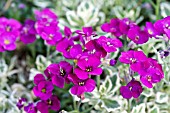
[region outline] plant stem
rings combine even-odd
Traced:
[[[156,20],[160,19],[159,18],[159,12],[160,4],[160,0],[157,0],[156,3],[155,11],[156,13]]]
[[[77,108],[78,113],[79,113],[79,109],[81,104],[81,98],[78,103]]]
[[[97,76],[97,88],[99,91],[100,85],[100,76]]]
[[[50,52],[50,46],[47,45],[47,50],[46,57],[49,58]]]
[[[130,99],[128,99],[128,113],[131,113],[131,108]]]
[[[77,110],[76,103],[76,102],[73,98],[73,104],[74,110]]]

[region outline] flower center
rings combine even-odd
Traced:
[[[65,73],[63,69],[61,67],[60,70],[60,75],[63,76],[65,75]]]
[[[69,52],[71,48],[71,46],[67,47],[66,51]]]
[[[130,92],[132,89],[132,87],[129,87]]]
[[[23,30],[25,34],[28,34],[28,28],[26,27],[24,27]]]
[[[139,36],[136,36],[135,39],[137,42],[139,40]]]
[[[79,84],[78,82],[79,86],[83,86],[84,84],[84,82],[79,82]]]
[[[150,83],[151,79],[151,76],[149,75],[148,74],[147,79]]]
[[[49,39],[53,39],[54,35],[53,34],[49,34]]]
[[[170,26],[167,24],[166,23],[165,27],[170,30]]]
[[[10,41],[7,39],[5,39],[4,42],[6,45],[10,44]]]
[[[44,88],[41,90],[44,94],[46,91],[46,89]]]
[[[130,61],[133,63],[137,62],[136,61],[136,59],[134,58],[130,58]]]
[[[95,54],[96,50],[94,49],[90,51],[89,50],[89,54]]]
[[[6,31],[9,32],[11,31],[11,28],[8,24],[6,27]]]
[[[93,68],[90,67],[86,68],[87,73],[88,72],[91,72],[93,70],[91,69]]]
[[[148,28],[148,33],[151,35],[154,33],[149,29]]]
[[[48,100],[48,104],[51,105],[52,105],[52,101],[50,100]]]

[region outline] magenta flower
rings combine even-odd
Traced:
[[[75,74],[70,74],[69,73],[68,78],[71,82],[73,82],[74,85],[71,89],[71,93],[75,95],[79,96],[85,93],[86,92],[92,92],[95,88],[96,84],[94,80],[89,78],[84,80],[79,79]]]
[[[79,79],[83,79],[84,80],[88,78],[89,74],[92,75],[98,75],[102,74],[102,68],[98,67],[99,66],[101,62],[97,57],[93,56],[89,56],[89,57],[81,59],[79,59],[77,64],[78,66],[78,68],[75,68],[74,71],[76,75],[77,75]]]
[[[127,18],[125,18],[121,20],[120,19],[119,28],[121,32],[122,33],[126,35],[127,35],[130,28],[131,27],[136,24]]]
[[[72,59],[79,59],[82,55],[83,53],[82,46],[79,44],[75,45],[73,45],[73,46],[70,50],[70,55]]]
[[[163,76],[161,72],[160,74],[160,71],[156,69],[152,68],[148,68],[150,69],[147,69],[147,73],[142,74],[140,75],[140,79],[143,84],[149,88],[152,88],[154,86],[151,84],[156,83],[160,82],[163,77],[161,76]]]
[[[162,68],[163,67],[159,64],[158,63],[156,60],[149,58],[145,61],[140,63],[140,65],[141,69],[137,72],[140,74],[140,78],[142,83],[149,88],[151,88],[154,86],[151,84],[156,83],[157,83],[161,81],[161,79],[165,78],[164,77],[164,74]]]
[[[13,19],[8,19],[4,17],[0,17],[0,34],[5,33],[12,35],[14,35],[16,39],[19,35],[20,31],[19,30],[21,27],[20,21],[19,23],[17,20]]]
[[[57,19],[56,21],[47,21],[47,19],[42,19],[44,20],[40,20],[36,21],[35,27],[38,35],[39,33],[41,36],[42,32],[44,32],[48,29],[52,29],[50,28],[55,29],[56,32],[59,31],[58,23]]]
[[[13,35],[8,33],[4,33],[0,35],[1,39],[0,40],[0,45],[2,49],[3,50],[7,50],[11,51],[16,49],[16,43],[15,45],[16,39],[15,35]]]
[[[97,39],[93,39],[95,40],[92,40],[87,43],[86,42],[85,48],[87,49],[84,50],[84,54],[82,55],[87,56],[95,56],[99,58],[101,58],[102,56],[102,58],[106,56],[107,54],[107,53],[103,48],[103,47],[98,44]]]
[[[37,113],[37,110],[35,105],[33,104],[35,103],[29,103],[28,105],[24,107],[24,111],[28,113]]]
[[[52,82],[48,81],[43,81],[39,82],[37,86],[34,86],[33,91],[35,95],[36,96],[40,98],[41,100],[45,100],[49,99],[52,94],[52,90],[54,89]]]
[[[168,16],[163,19],[159,20],[155,22],[154,27],[161,33],[166,34],[169,39],[170,39],[170,16]]]
[[[119,48],[123,46],[122,42],[118,39],[116,38],[107,38],[104,36],[100,36],[98,40],[98,43],[104,48],[106,52],[113,52],[117,51],[117,48]]]
[[[43,74],[36,74],[36,76],[34,78],[34,84],[37,85],[42,81],[46,81],[46,80]]]
[[[53,12],[49,9],[45,8],[47,9],[44,9],[41,11],[36,10],[35,13],[37,21],[35,25],[36,30],[39,35],[48,43],[46,44],[52,45],[56,45],[58,41],[62,39],[62,35],[59,31],[58,23],[57,18],[57,17],[54,12]]]
[[[82,36],[87,38],[91,36],[95,36],[96,34],[93,30],[93,28],[91,27],[84,27],[83,27],[81,32],[81,30],[77,30],[76,33]]]
[[[35,21],[28,19],[28,21],[27,19],[21,29],[20,36],[20,40],[25,44],[33,43],[36,39],[36,31],[34,27],[35,23]]]
[[[145,29],[148,33],[150,38],[151,36],[151,38],[153,37],[157,38],[155,37],[161,34],[156,30],[158,29],[155,29],[154,25],[150,22],[146,22],[146,26]]]
[[[102,24],[101,29],[105,32],[110,33],[115,36],[118,37],[122,35],[122,33],[120,31],[119,26],[120,20],[116,18],[114,18],[110,20],[110,23],[106,23]]]
[[[147,58],[145,54],[141,51],[128,50],[130,51],[122,52],[121,53],[121,57],[120,55],[119,61],[126,64],[130,64],[130,68],[134,71],[137,72],[141,69],[140,64],[140,62],[142,62],[146,60],[147,60]]]
[[[56,47],[56,51],[57,50],[60,52],[62,52],[64,57],[68,59],[71,59],[72,58],[70,54],[70,50],[73,46],[74,45],[73,40],[70,40],[66,38],[65,38],[59,42]]]
[[[27,102],[27,99],[25,98],[20,98],[17,103],[17,104],[18,109],[22,109],[20,108],[24,107],[25,102]]]
[[[111,59],[109,63],[111,65],[109,66],[113,66],[116,65],[117,61],[115,59]]]
[[[58,41],[59,42],[62,38],[62,34],[54,28],[57,28],[55,27],[50,27],[52,26],[48,27],[44,30],[46,31],[43,31],[40,35],[45,41],[46,39],[47,44],[52,45],[56,45]]]
[[[141,32],[140,27],[136,26],[133,26],[133,28],[132,26],[128,32],[128,38],[132,40],[134,43],[138,44],[142,44],[147,42],[149,38],[148,33],[146,31],[142,31]]]
[[[60,102],[57,96],[56,95],[52,95],[49,99],[45,101],[43,100],[37,103],[37,109],[42,113],[50,113],[47,111],[51,110],[58,111],[60,108]]]
[[[72,32],[70,28],[66,26],[64,28],[64,33],[65,37],[70,38],[72,36]]]
[[[121,86],[120,91],[120,92],[123,97],[124,98],[128,99],[133,98],[131,97],[138,98],[139,97],[143,90],[140,82],[133,79],[125,86]]]
[[[46,8],[40,11],[38,10],[34,10],[36,11],[34,12],[37,20],[41,20],[45,19],[49,22],[54,21],[56,21],[57,17],[58,18],[55,13],[50,10],[51,9]]]
[[[52,79],[52,83],[58,87],[61,88],[65,87],[64,86],[65,81],[67,83],[69,83],[69,80],[67,78],[68,74],[71,74],[73,69],[73,68],[69,63],[65,61],[62,61],[58,64],[52,64],[48,66],[46,70],[47,70],[50,75],[51,73]]]

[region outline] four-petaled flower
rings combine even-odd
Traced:
[[[120,91],[120,92],[123,97],[124,98],[129,99],[133,97],[136,98],[138,98],[140,94],[141,94],[143,90],[140,82],[133,79],[125,86],[121,86]]]
[[[102,68],[98,67],[99,66],[101,62],[97,57],[93,56],[89,56],[89,57],[81,59],[79,59],[77,64],[78,66],[78,68],[75,68],[74,71],[75,73],[78,77],[79,78],[84,80],[88,78],[90,74],[91,75],[98,75],[102,74]]]
[[[74,74],[70,74],[69,73],[68,78],[74,85],[71,89],[71,93],[75,95],[80,96],[86,92],[92,92],[95,88],[96,84],[94,80],[89,78],[84,80],[80,79]]]

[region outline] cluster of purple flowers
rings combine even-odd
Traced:
[[[100,76],[103,71],[101,67],[102,60],[106,60],[110,53],[118,51],[116,50],[124,46],[119,38],[121,36],[126,36],[136,44],[142,44],[147,42],[149,38],[153,37],[158,38],[163,34],[163,36],[170,37],[170,32],[169,28],[170,22],[169,23],[170,17],[167,17],[154,23],[147,22],[145,27],[142,31],[135,23],[130,20],[126,18],[121,20],[116,18],[112,19],[109,23],[104,23],[101,27],[102,30],[107,33],[111,33],[112,37],[100,36],[99,37],[92,27],[83,27],[82,30],[77,30],[73,32],[70,28],[65,26],[64,31],[64,36],[62,35],[58,26],[57,16],[51,10],[46,8],[40,11],[36,10],[35,12],[36,21],[30,20],[26,20],[24,24],[22,25],[17,21],[13,19],[0,18],[0,52],[8,50],[14,50],[16,46],[17,37],[25,44],[33,43],[36,39],[36,35],[39,35],[48,45],[55,46],[57,51],[61,52],[63,56],[67,59],[72,60],[74,64],[71,64],[65,61],[61,61],[58,63],[52,63],[44,70],[44,74],[37,74],[34,78],[34,85],[33,91],[36,97],[40,99],[37,103],[30,103],[25,106],[26,100],[22,98],[18,101],[17,105],[19,109],[23,108],[28,113],[36,113],[38,110],[42,113],[48,113],[49,109],[56,111],[60,110],[60,102],[57,96],[55,95],[54,86],[56,86],[60,88],[64,88],[65,84],[71,84],[73,85],[70,90],[73,95],[76,95],[81,98],[85,92],[91,92],[96,88],[96,83],[91,76]],[[141,51],[129,50],[121,53],[119,60],[121,63],[130,64],[130,70],[139,74],[142,84],[149,88],[152,88],[154,83],[160,82],[164,75],[161,65],[155,60],[151,58],[147,58],[145,54]],[[131,74],[132,79],[127,85],[120,88],[120,92],[124,98],[130,99],[131,97],[138,98],[143,91],[141,83],[134,78]],[[117,61],[113,59],[110,60],[110,65],[113,66],[115,65]]]
[[[23,105],[26,103],[26,99],[25,98],[21,98],[18,102],[17,105],[19,109],[23,108],[24,106],[24,111],[26,111],[28,113],[37,113],[39,111],[42,113],[48,113],[49,109],[50,110],[58,111],[60,108],[60,102],[58,98],[55,94],[53,94],[54,87],[52,82],[51,79],[47,78],[49,77],[49,74],[45,74],[45,76],[42,74],[37,74],[34,78],[34,84],[36,85],[33,89],[33,91],[36,97],[39,97],[41,100],[35,103],[30,103],[27,105]]]
[[[152,88],[154,83],[158,83],[159,82],[164,78],[164,74],[161,66],[156,60],[151,58],[147,58],[145,54],[141,51],[140,51],[128,50],[130,51],[122,52],[120,58],[119,56],[119,61],[123,63],[131,65],[130,66],[130,70],[134,71],[132,72],[137,72],[140,76],[140,80],[142,83],[144,85],[149,88]],[[134,98],[138,98],[138,97],[142,91],[142,87],[139,81],[134,80],[133,75],[130,76],[132,76],[132,80],[126,85],[128,86],[122,86],[120,89],[120,91],[123,97],[128,99],[132,97],[133,96]]]
[[[167,17],[163,19],[159,20],[158,19],[155,23],[147,22],[144,28],[145,29],[140,29],[140,27],[135,23],[128,19],[129,18],[119,19],[115,18],[111,19],[109,23],[104,23],[101,27],[101,29],[105,32],[110,33],[115,37],[119,37],[123,35],[127,36],[127,37],[135,43],[137,44],[141,44],[146,43],[149,39],[153,37],[157,39],[163,37],[165,39],[170,39],[170,16]]]

